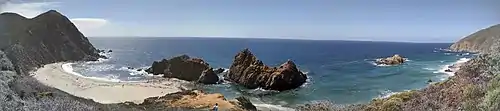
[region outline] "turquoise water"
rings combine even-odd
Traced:
[[[243,95],[250,97],[254,101],[277,105],[290,106],[316,100],[328,100],[333,101],[337,104],[350,104],[367,102],[374,98],[386,96],[401,91],[422,88],[426,86],[429,79],[436,81],[444,80],[451,75],[442,72],[444,66],[456,62],[461,58],[465,58],[473,56],[462,53],[451,53],[440,49],[447,48],[451,43],[405,43],[383,42],[339,41],[284,40],[262,39],[230,39],[214,38],[210,39],[198,38],[90,38],[91,42],[99,49],[110,49],[114,51],[108,55],[110,59],[97,62],[72,64],[74,71],[86,76],[127,81],[132,81],[144,79],[144,75],[137,71],[127,69],[128,66],[139,68],[148,67],[154,61],[182,54],[203,58],[213,67],[229,68],[235,54],[244,48],[248,48],[267,65],[276,66],[290,59],[294,60],[301,70],[307,73],[309,78],[308,82],[300,88],[294,90],[279,92],[256,89],[247,89],[231,83],[201,86],[207,91],[222,93],[229,98]],[[373,60],[377,58],[391,56],[398,53],[409,59],[406,63],[398,66],[378,66],[373,64]]]

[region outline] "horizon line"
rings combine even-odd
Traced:
[[[207,37],[201,36],[188,36],[184,37],[180,36],[87,36],[85,37],[92,38],[187,38],[206,39],[258,39],[277,40],[293,40],[312,41],[341,41],[368,42],[379,42],[398,43],[454,43],[457,41],[445,42],[425,42],[405,41],[395,41],[377,40],[373,40],[353,39],[310,39],[290,38],[272,38],[256,37],[252,38],[248,37],[235,37],[215,36],[205,36]]]

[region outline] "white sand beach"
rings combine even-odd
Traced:
[[[174,93],[180,91],[183,86],[179,82],[178,80],[166,79],[150,81],[126,82],[114,82],[98,80],[86,78],[69,73],[65,72],[62,67],[63,63],[52,63],[54,64],[49,64],[35,71],[32,76],[42,83],[49,86],[59,89],[73,95],[89,99],[93,99],[94,101],[107,104],[108,103],[117,103],[129,101],[136,103],[142,103],[144,99],[149,97],[162,96],[169,93]]]

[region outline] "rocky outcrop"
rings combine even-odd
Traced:
[[[490,48],[496,41],[500,39],[500,23],[496,25],[492,26],[478,31],[462,39],[450,46],[450,50],[462,52],[463,51],[468,52],[487,53],[488,53]]]
[[[222,68],[217,68],[217,69],[213,71],[217,74],[218,74],[222,73],[226,70]]]
[[[225,110],[234,111],[257,111],[254,105],[249,101],[245,98],[241,98],[236,100],[226,100],[223,95],[218,93],[210,94],[205,93],[199,90],[187,90],[179,92],[165,95],[166,96],[148,98],[142,103],[137,105],[148,109],[145,110],[155,110],[154,108],[162,107],[163,106],[176,108],[195,109],[199,109],[197,110],[203,109],[208,110],[212,108],[217,102],[220,110],[227,111]]]
[[[197,58],[190,58],[189,56],[185,55],[180,55],[167,60],[168,59],[164,59],[160,61],[157,61],[153,62],[152,66],[146,70],[146,72],[151,73],[155,75],[163,74],[164,77],[171,78],[177,78],[182,80],[193,81],[197,81],[200,77],[203,72],[204,71],[210,68],[208,62],[207,64],[204,60]]]
[[[257,111],[257,110],[256,106],[253,105],[248,98],[241,96],[242,97],[238,97],[236,98],[237,102],[235,104],[239,105],[241,108],[251,111]]]
[[[267,66],[255,56],[247,49],[243,50],[236,55],[234,60],[226,77],[228,80],[239,84],[248,88],[256,88],[260,87],[264,89],[271,90],[276,90],[280,91],[292,89],[296,88],[300,86],[306,82],[307,76],[300,71],[299,71],[294,62],[290,60],[284,63],[279,67],[271,67]]]
[[[406,59],[397,54],[394,55],[394,56],[386,58],[381,58],[376,60],[375,63],[377,64],[392,65],[396,65],[404,63],[406,60]]]
[[[204,70],[197,81],[200,83],[207,84],[217,84],[215,83],[219,82],[219,78],[217,74],[216,74],[212,68],[206,70]]]
[[[45,64],[57,62],[67,61],[96,60],[101,57],[96,49],[92,45],[86,37],[82,35],[70,20],[58,12],[53,10],[49,11],[31,19],[26,18],[14,13],[4,13],[0,14],[0,49],[6,53],[13,63],[18,73],[26,75],[30,69],[41,66]]]

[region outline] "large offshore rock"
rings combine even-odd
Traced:
[[[153,62],[152,66],[146,70],[146,72],[151,73],[155,75],[163,74],[165,76],[163,77],[173,78],[177,78],[183,80],[193,81],[197,81],[203,72],[204,71],[210,68],[208,63],[204,62],[204,60],[197,58],[190,58],[189,56],[185,55],[180,55],[167,60],[168,59],[164,59],[160,61],[157,61]]]
[[[299,71],[294,62],[290,60],[284,63],[279,67],[271,67],[264,65],[262,61],[258,60],[257,57],[252,54],[248,49],[244,49],[244,50],[240,52],[236,55],[234,60],[230,68],[229,72],[226,76],[226,79],[232,81],[248,88],[256,88],[260,87],[264,89],[282,91],[296,88],[300,86],[306,82],[307,76],[300,71]]]

